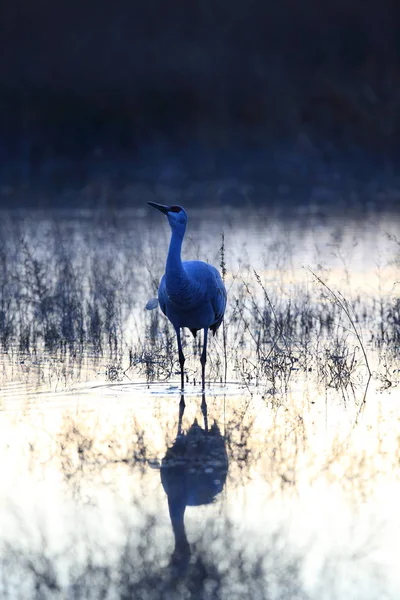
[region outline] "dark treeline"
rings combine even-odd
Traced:
[[[134,2],[126,0],[49,1],[3,0],[0,10],[0,176],[2,184],[32,183],[59,175],[60,180],[87,180],[91,163],[103,169],[113,161],[142,165],[169,155],[195,164],[199,156],[219,155],[240,175],[241,156],[282,147],[326,162],[340,156],[380,166],[395,163],[400,155],[400,5],[388,0],[272,1],[264,0],[182,0]],[[197,173],[208,175],[201,160]]]

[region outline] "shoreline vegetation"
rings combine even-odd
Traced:
[[[115,377],[142,378],[148,381],[168,381],[176,372],[176,356],[173,332],[159,312],[145,313],[146,296],[154,295],[157,275],[163,265],[157,247],[153,247],[133,216],[129,222],[117,218],[116,212],[93,213],[93,221],[59,219],[56,213],[45,216],[4,218],[1,224],[2,233],[0,251],[0,343],[2,351],[29,356],[47,355],[76,356],[83,353],[106,358]],[[255,270],[244,253],[232,272],[227,267],[238,259],[229,254],[239,248],[225,246],[226,233],[215,248],[226,276],[229,299],[223,334],[216,339],[209,361],[210,379],[218,383],[227,377],[248,384],[264,385],[274,394],[288,389],[289,382],[295,374],[312,374],[328,388],[340,390],[344,398],[353,393],[361,380],[378,376],[387,387],[399,384],[395,366],[400,344],[400,301],[396,279],[399,257],[399,241],[394,235],[386,237],[392,259],[388,265],[382,265],[376,288],[367,293],[356,290],[338,229],[338,238],[328,246],[342,266],[342,280],[334,280],[323,263],[304,271],[302,280],[290,282],[294,275],[290,270],[294,249],[274,245],[273,241],[263,249],[263,258]],[[185,337],[190,357],[186,366],[188,380],[196,380],[197,374],[193,364],[200,349]],[[356,238],[352,243],[354,249],[358,243]]]

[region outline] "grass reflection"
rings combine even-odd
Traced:
[[[186,412],[182,411],[176,396],[160,398],[164,410],[161,419],[157,404],[137,401],[116,410],[111,406],[70,411],[64,418],[30,414],[13,426],[13,440],[22,444],[20,449],[2,447],[3,465],[18,456],[19,472],[29,474],[29,486],[23,494],[21,484],[7,486],[14,473],[3,472],[5,487],[16,494],[6,502],[8,526],[3,534],[1,557],[4,574],[2,596],[12,598],[17,580],[20,598],[75,597],[79,598],[168,597],[239,598],[246,594],[256,598],[337,598],[337,594],[317,596],[303,578],[313,558],[316,532],[335,525],[339,530],[350,506],[355,511],[378,500],[381,487],[394,485],[400,450],[392,418],[382,405],[380,419],[375,408],[367,403],[362,421],[351,431],[348,412],[339,404],[324,414],[323,406],[308,407],[300,397],[289,397],[285,405],[271,405],[260,397],[214,397],[207,397],[208,413],[201,412],[201,397],[186,397]],[[313,535],[297,538],[290,533],[285,518],[287,502],[298,504]],[[318,569],[319,577],[334,568],[330,558],[334,537],[320,551],[327,561]],[[378,548],[381,532],[368,531],[373,522],[364,523],[360,536],[371,536]],[[358,580],[353,567],[357,562],[349,553],[349,572]],[[371,550],[364,548],[365,555],[357,560],[369,565]],[[340,508],[324,523],[323,516],[334,510],[335,503]],[[358,553],[359,538],[352,540]]]

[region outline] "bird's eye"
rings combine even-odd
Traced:
[[[171,206],[169,210],[170,210],[170,212],[178,213],[182,211],[181,207],[177,206]]]

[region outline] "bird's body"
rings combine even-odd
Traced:
[[[182,265],[185,276],[180,279],[178,287],[174,281],[170,282],[168,276],[164,275],[161,280],[158,292],[160,308],[174,326],[181,328],[185,327],[191,330],[194,335],[201,329],[209,328],[216,332],[223,318],[226,301],[226,295],[224,285],[218,271],[213,266],[201,261],[184,261]]]
[[[153,203],[148,203],[167,215],[172,231],[171,239],[166,264],[165,273],[160,282],[158,293],[158,301],[162,311],[174,326],[177,335],[182,389],[184,385],[183,365],[185,360],[183,355],[180,334],[180,328],[187,327],[195,336],[198,330],[204,330],[204,344],[201,358],[202,368],[202,384],[204,390],[204,372],[206,359],[207,337],[209,328],[215,333],[223,320],[226,304],[226,292],[224,284],[220,275],[216,268],[202,261],[181,261],[181,249],[187,221],[187,215],[183,208],[176,206],[167,207]],[[156,304],[150,301],[146,308],[154,308]]]

